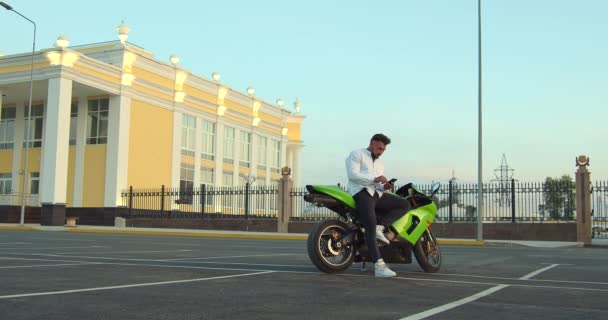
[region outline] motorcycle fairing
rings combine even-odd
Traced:
[[[428,227],[434,221],[437,210],[436,206],[432,201],[431,203],[415,208],[409,211],[403,216],[391,225],[398,234],[413,245],[417,242]]]

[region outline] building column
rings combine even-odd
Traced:
[[[224,151],[223,153],[224,127],[223,118],[218,116],[216,124],[215,147],[216,145],[215,162],[215,168],[214,185],[219,186],[223,185],[223,157]]]
[[[301,187],[301,177],[300,172],[301,156],[301,152],[303,145],[301,143],[293,145],[293,165],[292,172],[293,182],[295,187]]]
[[[258,154],[259,150],[258,149],[259,139],[257,131],[255,127],[252,127],[251,136],[251,147],[250,145],[251,150],[250,175],[253,177],[258,178],[257,170],[258,162]]]
[[[40,201],[42,206],[41,215],[41,225],[65,225],[66,200],[69,142],[70,115],[72,88],[72,80],[61,78],[49,79],[48,86],[47,106],[45,114],[45,120],[41,158]]]
[[[293,149],[291,145],[290,145],[288,146],[287,147],[287,152],[286,150],[287,155],[286,165],[287,166],[292,169],[293,169]]]
[[[195,189],[200,188],[200,176],[201,164],[202,142],[203,144],[202,137],[202,131],[203,119],[199,117],[196,117],[195,132],[195,157],[194,172],[193,185]]]
[[[87,129],[88,107],[88,100],[86,96],[82,96],[78,98],[78,105],[77,128],[75,154],[74,183],[73,207],[78,208],[83,206],[84,173],[85,152]]]
[[[267,137],[266,159],[266,175],[265,179],[264,184],[268,186],[271,184],[271,179],[272,173],[271,168],[274,155],[272,151],[274,150],[271,147],[273,140],[271,137]]]
[[[128,164],[129,141],[130,127],[130,111],[131,99],[121,95],[119,96],[111,96],[109,100],[108,131],[108,136],[106,158],[106,171],[104,201],[104,207],[109,208],[119,207],[122,203],[121,192],[127,188]]]
[[[238,127],[234,127],[234,132],[233,155],[234,155],[233,162],[233,185],[239,185],[240,165],[240,150],[239,146],[240,140],[240,131],[241,131]]]
[[[280,161],[279,166],[280,169],[285,166],[288,166],[287,157],[287,145],[288,141],[286,136],[283,135],[281,138],[281,148],[280,153],[281,157]]]
[[[181,157],[181,142],[182,120],[182,115],[179,111],[174,111],[173,139],[172,162],[172,173],[171,186],[164,186],[167,187],[171,187],[178,188],[180,185],[180,179]],[[162,186],[156,186],[159,188]]]
[[[14,143],[12,167],[12,189],[16,192],[20,194],[22,190],[22,183],[27,183],[27,179],[23,179],[24,172],[23,171],[23,144],[25,140],[25,119],[24,110],[27,106],[21,110],[17,104],[16,109],[16,115],[14,127]],[[12,204],[14,205],[21,204],[20,196],[18,200]],[[28,193],[27,189],[25,193]]]

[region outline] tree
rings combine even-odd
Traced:
[[[564,175],[560,178],[555,178],[547,177],[543,185],[544,204],[539,205],[539,210],[542,215],[557,220],[574,220],[575,204],[575,195],[574,182],[571,177],[567,175]]]

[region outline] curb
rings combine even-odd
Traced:
[[[39,228],[27,226],[22,226],[16,225],[18,226],[0,226],[0,230],[10,230],[27,231],[40,231],[41,229]]]
[[[470,240],[457,240],[443,239],[439,239],[437,240],[440,245],[454,245],[475,246],[483,246],[488,245],[488,243],[484,241]]]

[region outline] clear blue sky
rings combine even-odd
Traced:
[[[384,156],[388,176],[400,178],[398,182],[448,180],[453,170],[460,181],[477,181],[477,0],[316,1],[174,1],[163,4],[149,1],[6,1],[38,24],[38,48],[49,48],[59,35],[66,34],[73,45],[116,40],[115,28],[123,19],[131,29],[129,41],[155,54],[157,58],[167,61],[170,54],[179,54],[183,68],[207,77],[214,71],[221,72],[223,83],[244,91],[247,86],[255,87],[257,96],[272,103],[281,96],[290,105],[299,96],[306,119],[303,128],[303,183],[333,183],[346,181],[344,159],[352,149],[365,147],[373,133],[382,132],[394,139]],[[574,173],[576,155],[590,155],[592,179],[608,179],[608,19],[608,1],[602,0],[485,0],[483,4],[483,65],[484,181],[492,179],[504,153],[518,180],[533,181]],[[8,55],[31,50],[31,26],[16,15],[3,10],[0,14],[1,51]]]

